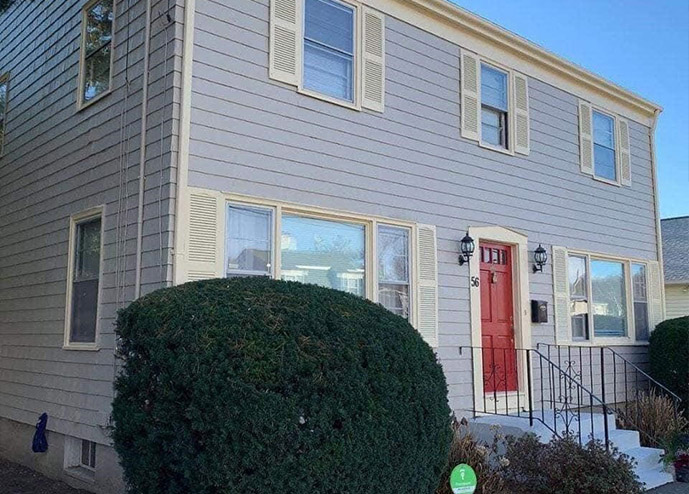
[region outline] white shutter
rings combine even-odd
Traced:
[[[433,225],[418,225],[416,242],[417,276],[416,298],[417,318],[417,328],[421,335],[428,344],[435,348],[438,344],[438,311],[437,262],[436,231]]]
[[[363,12],[362,83],[363,92],[362,101],[362,106],[375,111],[383,112],[385,95],[385,21],[383,15],[369,8],[364,8]]]
[[[201,193],[191,193],[189,201],[189,228],[187,270],[187,280],[192,281],[211,278],[222,277],[222,256],[223,218],[224,214],[222,198],[220,196]]]
[[[556,339],[557,344],[562,344],[571,341],[571,327],[569,291],[568,266],[568,254],[566,248],[552,246],[553,289],[554,295],[554,316]]]
[[[618,155],[621,184],[627,186],[631,186],[631,153],[630,146],[629,125],[627,121],[617,117],[617,125],[618,131],[617,135],[618,139]]]
[[[301,8],[303,0],[270,0],[270,35],[269,58],[269,77],[293,85],[299,85],[301,70],[302,17]]]
[[[580,148],[580,165],[582,173],[593,175],[593,135],[592,112],[592,108],[590,104],[581,100],[579,103],[579,126]]]
[[[470,52],[462,51],[461,56],[461,136],[465,138],[478,141],[480,137],[480,62],[478,57]]]
[[[515,144],[515,152],[521,154],[528,155],[530,151],[530,130],[529,109],[528,86],[528,80],[526,76],[517,73],[513,73],[514,103],[515,101],[514,114]]]
[[[648,287],[649,313],[649,322],[650,330],[653,331],[657,325],[665,319],[664,309],[662,297],[663,284],[661,278],[661,272],[659,263],[656,261],[648,262]]]

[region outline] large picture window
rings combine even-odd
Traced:
[[[97,336],[99,296],[101,269],[102,228],[101,211],[78,216],[72,219],[71,233],[72,237],[71,242],[68,296],[66,346],[95,345]]]
[[[79,102],[83,105],[95,100],[109,91],[111,87],[111,77],[113,50],[113,34],[114,12],[113,0],[96,0],[87,3],[83,10],[82,25],[82,37],[80,87]]]
[[[595,337],[622,337],[627,335],[627,303],[625,265],[621,262],[592,259],[590,263],[591,267],[591,284],[594,331]]]
[[[299,281],[341,290],[361,296],[365,296],[365,226],[360,224],[335,221],[283,213],[281,223],[282,227],[281,238],[281,274],[283,279]]]

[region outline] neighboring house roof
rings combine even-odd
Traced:
[[[684,217],[670,218],[661,220],[661,226],[663,247],[664,271],[665,283],[670,284],[689,283],[689,215]]]

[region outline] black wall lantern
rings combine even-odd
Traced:
[[[535,273],[543,271],[543,267],[547,262],[548,257],[547,252],[540,243],[538,247],[534,252],[534,258],[535,264],[533,267],[533,272]]]
[[[475,250],[475,244],[474,239],[470,237],[468,231],[464,238],[460,242],[460,246],[459,265],[461,266],[468,262],[472,256]]]

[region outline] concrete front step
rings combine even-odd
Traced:
[[[652,489],[673,481],[672,475],[664,470],[661,460],[662,450],[640,446],[640,439],[638,431],[617,429],[614,415],[608,415],[608,426],[609,440],[613,446],[636,462],[635,472],[647,490]],[[534,427],[529,426],[528,414],[519,417],[515,416],[508,416],[486,415],[476,417],[473,422],[480,426],[499,425],[504,428],[504,434],[513,434],[518,431],[535,433],[544,443],[553,438],[552,429],[555,423],[561,436],[566,429],[564,419],[557,416],[553,417],[552,411],[534,412]],[[581,423],[581,436],[584,441],[590,438],[592,427],[594,432],[593,437],[598,440],[604,441],[605,437],[604,420],[603,414],[583,414],[578,418]],[[579,421],[570,422],[569,429],[576,437],[579,433]]]

